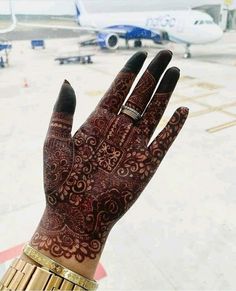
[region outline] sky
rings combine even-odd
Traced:
[[[172,9],[176,9],[189,8],[206,4],[220,4],[225,0],[176,0],[178,1],[170,0],[144,0],[146,1],[140,0],[83,0],[84,4],[89,12],[103,12],[126,11],[134,10],[136,11],[153,10]],[[16,12],[16,14],[38,14],[67,15],[75,15],[74,0],[13,0],[13,4]],[[9,0],[0,0],[0,14],[9,14]]]

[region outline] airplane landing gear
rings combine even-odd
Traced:
[[[184,58],[186,59],[191,58],[190,45],[191,44],[187,44],[185,48]]]
[[[142,46],[142,41],[140,40],[135,40],[134,43],[134,47],[137,48],[143,47]]]
[[[127,39],[125,39],[126,48],[129,49],[129,40]]]

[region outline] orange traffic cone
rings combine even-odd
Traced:
[[[24,78],[24,82],[23,86],[24,88],[28,88],[29,86],[28,82],[26,78]]]

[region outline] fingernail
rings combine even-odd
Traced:
[[[181,112],[184,114],[188,114],[189,112],[189,108],[187,107],[180,107]]]
[[[147,56],[147,52],[143,51],[138,51],[128,60],[122,70],[124,72],[131,72],[137,74],[140,70],[143,65],[144,62]]]
[[[179,73],[180,71],[180,69],[179,68],[174,66],[174,67],[171,68],[174,69],[178,71]]]
[[[65,79],[64,82],[65,83],[70,85],[69,81]]]
[[[142,53],[146,55],[147,57],[148,53],[147,51],[146,51],[139,51]]]
[[[166,53],[170,54],[172,57],[173,53],[173,52],[169,50],[165,49],[167,50],[160,50],[157,55],[161,54]]]

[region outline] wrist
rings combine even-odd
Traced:
[[[96,281],[92,279],[90,279],[84,276],[73,271],[45,255],[40,252],[28,244],[26,244],[24,248],[24,254],[39,264],[44,269],[68,281],[85,289],[86,290],[94,291],[96,290],[98,286]]]
[[[81,274],[89,279],[93,279],[97,267],[101,256],[104,245],[91,233],[89,234],[83,229],[76,228],[76,233],[70,229],[64,220],[58,218],[56,211],[53,213],[46,208],[41,220],[34,234],[29,243],[32,247],[51,259],[76,273]]]
[[[99,254],[95,259],[91,260],[92,259],[86,259],[82,262],[78,262],[75,258],[55,257],[55,256],[51,254],[50,250],[46,251],[37,247],[33,246],[31,242],[28,244],[32,246],[34,247],[33,248],[37,250],[42,254],[46,256],[54,261],[59,264],[72,271],[92,280],[93,279],[99,262],[100,256]]]

